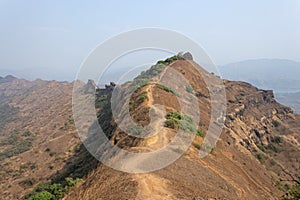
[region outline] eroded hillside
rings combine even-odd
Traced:
[[[131,82],[117,86],[112,83],[104,89],[100,89],[90,80],[85,86],[80,82],[83,106],[87,103],[90,95],[96,93],[96,101],[92,100],[97,112],[98,122],[112,144],[130,152],[143,153],[154,152],[169,144],[171,150],[183,155],[166,167],[149,173],[127,173],[115,170],[100,163],[91,155],[81,143],[74,125],[72,109],[72,92],[73,84],[51,81],[28,81],[11,77],[1,78],[0,89],[1,111],[0,160],[1,180],[0,185],[1,199],[87,199],[122,199],[173,199],[195,200],[202,199],[279,199],[297,179],[296,174],[300,174],[299,163],[299,148],[300,116],[293,114],[291,109],[275,102],[272,91],[260,90],[247,83],[223,80],[199,67],[197,71],[191,55],[182,58],[176,56],[159,62]],[[226,96],[225,102],[227,109],[225,122],[216,146],[206,147],[212,152],[204,158],[200,158],[199,154],[213,114],[212,105],[212,93],[208,89],[208,83],[224,82]],[[122,163],[117,161],[122,158],[122,152],[116,151],[112,161],[121,164],[116,168],[137,172],[148,169],[147,163],[154,158],[158,162],[165,161],[167,157],[144,156],[139,158],[132,157]],[[178,131],[183,132],[183,136],[194,138],[187,151],[171,145]],[[86,139],[85,144],[93,143],[101,146],[101,141],[96,140],[95,124],[82,124],[91,133],[91,137]],[[114,119],[111,108],[112,92],[114,88],[121,91],[115,98],[120,116]],[[137,124],[124,132],[116,123],[128,124],[130,118]],[[148,127],[153,136],[146,138],[134,137],[143,134],[143,127]],[[187,114],[198,109],[201,121],[197,121]],[[176,80],[178,84],[167,84],[171,79]],[[133,84],[136,88],[131,96],[130,90]],[[124,112],[128,106],[129,118]],[[182,111],[182,101],[186,107]],[[180,82],[182,78],[188,82]]]
[[[227,99],[227,112],[225,124],[221,136],[212,151],[207,157],[200,159],[199,152],[211,117],[210,96],[202,76],[213,79],[219,78],[204,71],[201,75],[194,68],[195,63],[190,60],[175,60],[168,63],[169,68],[162,68],[155,66],[133,81],[142,85],[124,105],[129,104],[130,114],[133,120],[143,127],[150,123],[150,113],[154,111],[159,117],[163,112],[159,107],[153,106],[158,104],[163,106],[165,113],[162,119],[164,126],[157,134],[146,139],[140,139],[129,136],[118,128],[115,122],[112,118],[110,124],[106,127],[107,133],[112,143],[129,151],[140,152],[150,152],[158,149],[171,142],[178,129],[195,134],[196,137],[188,151],[176,161],[167,167],[154,172],[141,174],[130,174],[116,171],[108,167],[101,165],[90,174],[85,181],[78,185],[77,189],[70,193],[65,199],[252,199],[278,199],[283,195],[286,187],[296,181],[296,176],[299,172],[299,116],[293,114],[290,109],[276,102],[271,91],[259,90],[247,83],[239,82],[224,81]],[[157,84],[153,81],[162,78],[169,69],[180,72],[193,88],[191,89],[185,88],[197,98],[201,116],[200,122],[196,124],[191,123],[186,126],[177,123],[176,119],[185,119],[184,114],[179,112],[178,103],[176,99],[180,98],[180,93],[176,92],[178,88],[173,88]],[[133,159],[122,167],[135,169],[144,168],[143,164],[149,157],[142,160]],[[100,114],[99,122],[103,124],[103,119]],[[139,133],[139,128],[135,127],[134,132]],[[126,122],[126,118],[121,118]],[[156,130],[155,123],[153,129]]]
[[[0,199],[19,199],[42,181],[46,180],[62,168],[74,154],[75,148],[79,143],[78,136],[74,125],[71,108],[71,104],[72,84],[53,81],[45,81],[39,80],[33,81],[29,81],[8,76],[8,77],[1,79],[0,88],[1,115],[0,150]]]

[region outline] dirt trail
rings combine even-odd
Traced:
[[[145,147],[139,147],[137,148],[148,149],[154,151],[165,146],[169,141],[167,134],[163,129],[163,126],[165,119],[166,112],[163,106],[158,105],[154,105],[153,90],[156,84],[151,83],[145,88],[147,92],[148,98],[147,106],[151,108],[150,112],[151,120],[151,134],[152,136],[145,140]],[[174,199],[174,196],[172,196],[170,191],[168,191],[168,182],[162,178],[160,178],[151,173],[145,174],[135,174],[134,178],[138,183],[138,193],[136,199],[139,200],[139,199],[143,200],[152,199],[150,200],[156,199],[160,199],[165,200]],[[123,167],[139,170],[139,165],[144,161],[149,159],[153,159],[152,156],[145,156],[138,157],[134,157],[129,161],[127,160]],[[166,72],[167,68],[165,68],[154,82],[159,82]]]
[[[138,193],[136,199],[137,200],[153,200],[157,199],[166,200],[174,200],[175,198],[168,189],[168,181],[162,178],[156,177],[155,175],[151,174],[141,174],[139,175],[135,175],[135,178],[138,182],[138,188],[139,186]]]

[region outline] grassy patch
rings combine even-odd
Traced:
[[[167,92],[169,92],[179,97],[180,95],[173,90],[173,89],[161,84],[156,84],[158,88],[159,88]]]
[[[172,111],[168,113],[166,117],[165,126],[171,128],[178,129],[178,128],[186,132],[194,133],[197,134],[197,131],[196,124],[193,119],[189,116],[185,115],[175,111]]]

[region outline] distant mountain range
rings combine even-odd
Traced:
[[[273,90],[277,101],[292,108],[294,112],[300,114],[300,101],[298,100],[300,96],[300,62],[296,62],[291,60],[283,59],[257,59],[253,60],[247,60],[239,62],[227,64],[219,67],[221,78],[237,81],[243,81],[248,82],[261,89],[266,89]]]
[[[259,88],[264,89],[269,89],[274,90],[275,93],[281,92],[293,92],[300,91],[300,62],[296,62],[291,60],[283,59],[255,59],[253,60],[247,60],[239,62],[227,64],[219,67],[220,73],[222,78],[231,80],[235,80],[248,82],[254,85]]]

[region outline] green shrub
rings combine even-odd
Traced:
[[[257,146],[262,152],[266,152],[266,150],[264,146],[259,144]]]
[[[31,197],[28,198],[28,200],[56,200],[55,196],[52,194],[46,191],[42,191],[44,192],[40,192]]]
[[[137,101],[138,105],[139,104],[143,103],[147,98],[148,100],[147,91],[144,91],[139,97]]]
[[[175,111],[172,111],[167,114],[165,124],[166,127],[173,128],[177,129],[178,128],[186,132],[194,133],[197,134],[196,124],[191,117],[180,113]]]
[[[194,122],[192,122],[188,121],[184,119],[180,121],[179,124],[179,128],[184,131],[186,132],[195,133],[197,132],[196,126]]]
[[[169,64],[177,60],[179,60],[179,56],[175,55],[171,57],[166,59],[164,62],[165,64]]]
[[[276,136],[272,139],[272,143],[273,142],[278,144],[283,142],[283,138],[280,136]]]
[[[74,179],[70,177],[68,177],[65,179],[66,183],[65,190],[67,191],[75,186],[76,186],[77,183],[81,181],[81,179],[79,178]]]
[[[178,127],[178,125],[174,119],[167,119],[165,122],[165,126],[170,128],[177,129]]]
[[[299,200],[300,198],[300,175],[298,175],[298,179],[295,184],[288,188],[288,189],[287,193],[283,196],[280,198],[283,200]]]
[[[256,156],[259,161],[262,161],[263,158],[262,154],[257,154]]]
[[[173,89],[161,84],[156,84],[158,88],[159,88],[167,92],[169,92],[179,97],[180,95],[173,90]]]
[[[140,125],[136,125],[138,126],[134,126],[130,128],[129,132],[135,135],[140,135],[142,133],[143,129],[144,128]]]
[[[204,133],[202,130],[198,129],[196,135],[202,137],[204,137],[205,134]]]
[[[19,171],[22,171],[26,169],[31,169],[32,170],[36,168],[36,164],[31,162],[26,162],[26,163],[21,165],[19,169]]]
[[[227,101],[230,103],[235,103],[235,101],[230,99],[230,100]]]
[[[201,145],[199,144],[193,143],[194,147],[198,149],[199,150],[201,150]]]
[[[22,181],[19,182],[19,185],[23,187],[27,187],[31,186],[35,183],[35,179],[31,178],[33,179],[26,179]]]
[[[193,88],[189,85],[186,86],[186,91],[190,93],[194,92],[193,91]]]
[[[129,111],[132,111],[134,108],[134,104],[131,100],[129,103]]]
[[[267,147],[267,149],[268,149],[275,152],[276,153],[278,153],[278,150],[273,144],[269,143]]]
[[[32,200],[38,199],[40,198],[44,200],[44,199],[48,199],[55,200],[63,198],[66,193],[67,192],[77,184],[77,183],[82,180],[79,178],[74,179],[70,177],[66,177],[64,182],[63,184],[59,183],[50,184],[52,183],[50,181],[46,183],[42,184],[40,184],[35,188],[33,192],[25,197],[25,199]]]
[[[28,137],[31,135],[31,132],[27,131],[23,133],[23,136]]]
[[[237,96],[236,99],[238,101],[242,100],[242,97],[241,96]]]

